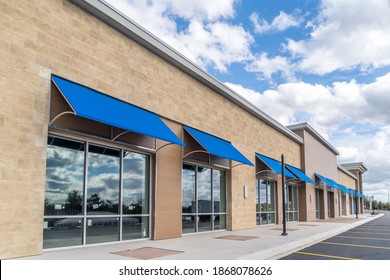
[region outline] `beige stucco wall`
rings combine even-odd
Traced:
[[[2,200],[0,207],[0,259],[42,253],[42,239],[43,207],[45,187],[45,164],[50,88],[50,74],[56,74],[154,112],[176,123],[182,123],[206,131],[229,141],[255,164],[255,151],[278,159],[283,152],[289,164],[300,166],[300,146],[296,143],[187,75],[66,0],[0,1],[0,133],[0,196]],[[229,229],[235,229],[255,227],[255,167],[237,166],[232,171],[231,200],[228,206],[230,210]],[[161,219],[167,219],[173,208],[180,209],[176,204],[165,205],[162,199],[161,204]],[[162,237],[178,236],[178,226],[167,232],[161,231]],[[249,189],[249,198],[245,199],[242,191],[245,184]],[[164,151],[156,164],[164,164]],[[167,196],[163,189],[158,189],[158,195]]]
[[[304,143],[303,156],[304,162],[303,164],[305,172],[311,179],[315,180],[314,172],[337,181],[338,180],[337,163],[337,156],[323,144],[319,141],[310,133],[306,130],[296,130],[297,134],[304,138]],[[300,189],[299,195],[300,207],[300,216],[302,221],[312,221],[316,220],[315,211],[315,186],[311,184],[306,184],[305,188]],[[321,218],[327,218],[327,192],[325,189],[321,198]],[[334,205],[337,209],[339,203],[337,191],[334,192]],[[334,211],[336,217],[340,212],[338,210]]]
[[[342,185],[348,187],[346,188],[356,189],[357,184],[357,180],[354,178],[348,175],[344,172],[339,169],[338,170],[338,183]]]
[[[356,179],[350,176],[344,172],[342,170],[338,169],[338,183],[339,183],[344,186],[351,189],[356,189],[358,183]],[[353,209],[353,205],[351,205],[350,198],[351,195],[347,194],[346,193],[347,215],[350,215],[350,210],[352,206]]]

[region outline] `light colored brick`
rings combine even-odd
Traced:
[[[288,163],[300,167],[300,148],[298,144],[176,68],[66,0],[38,1],[21,1],[8,3],[0,0],[0,14],[4,15],[0,23],[11,19],[12,24],[0,24],[1,39],[0,82],[1,97],[0,112],[0,197],[7,199],[7,205],[25,205],[25,201],[34,206],[34,211],[21,210],[13,213],[16,222],[10,227],[15,230],[18,244],[10,244],[0,245],[0,258],[37,254],[42,253],[42,234],[43,206],[45,186],[45,144],[46,146],[50,87],[50,74],[57,74],[151,111],[172,121],[189,125],[230,141],[254,163],[254,153],[258,152],[278,159],[281,153],[285,154]],[[247,166],[237,166],[232,171],[232,184],[228,190],[231,201],[228,214],[230,229],[242,229],[255,227],[255,168]],[[0,232],[0,239],[12,242],[12,231]],[[243,199],[242,189],[245,184],[249,187],[249,198]],[[175,235],[181,227],[177,227],[174,233],[168,233]],[[27,229],[32,223],[37,226]],[[175,217],[180,217],[182,213],[176,213]]]

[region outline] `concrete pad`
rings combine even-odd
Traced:
[[[125,242],[85,246],[76,248],[58,249],[47,250],[41,255],[23,258],[18,259],[67,260],[131,260],[131,257],[118,254],[112,254],[112,252],[130,251],[145,247],[156,248],[162,250],[177,251],[181,254],[154,255],[153,260],[160,260],[253,260],[276,259],[281,255],[301,249],[314,243],[328,238],[378,218],[384,214],[379,215],[361,214],[358,219],[354,218],[337,219],[337,222],[330,219],[324,221],[306,222],[295,222],[287,223],[287,236],[282,236],[282,227],[279,225],[272,225],[260,226],[252,229],[235,231],[218,231],[185,235],[179,238],[154,241],[155,240],[147,240],[127,241]],[[247,240],[241,242],[237,242],[240,237]],[[230,235],[230,239],[225,237]]]

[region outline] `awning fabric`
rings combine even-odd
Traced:
[[[348,190],[349,189],[344,186],[340,184],[337,184],[340,190],[341,190],[345,193],[350,194],[350,191]]]
[[[314,185],[315,185],[315,182],[310,178],[301,170],[295,167],[286,164],[286,168],[293,173],[297,177],[303,181],[310,183]]]
[[[190,127],[184,125],[184,129],[204,148],[209,154],[220,157],[236,161],[248,165],[253,166],[253,164],[242,154],[229,142],[220,138]]]
[[[357,196],[362,198],[366,198],[364,195],[359,192],[357,192]]]
[[[272,158],[256,153],[256,156],[266,165],[271,169],[278,174],[282,175],[282,164],[278,161]],[[290,172],[286,167],[285,170],[285,176],[292,178],[298,178]]]
[[[355,191],[344,186],[340,184],[339,184],[332,179],[326,177],[319,174],[315,173],[315,177],[316,176],[323,181],[330,187],[336,188],[348,194],[355,195]],[[358,196],[360,195],[358,194],[357,194]]]
[[[350,194],[353,195],[355,194],[355,190],[350,188],[348,188]]]
[[[316,176],[330,187],[339,189],[339,188],[336,183],[332,180],[326,177],[319,174],[315,173],[315,177]]]
[[[364,195],[359,192],[358,192],[353,189],[348,188],[348,190],[351,195],[355,195],[362,198],[366,198]]]
[[[325,178],[331,183],[331,187],[332,187],[342,190],[341,186],[336,182],[332,179],[328,178]]]
[[[184,144],[168,127],[157,115],[125,102],[114,98],[89,88],[54,75],[52,75],[52,80],[75,113],[78,116],[119,128],[155,138],[183,146]]]

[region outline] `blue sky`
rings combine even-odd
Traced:
[[[386,202],[390,185],[390,115],[390,38],[390,2],[386,0],[368,0],[364,1],[348,0],[297,0],[293,1],[277,0],[129,0],[109,0],[108,2],[130,18],[181,53],[212,75],[284,125],[307,122],[341,152],[337,162],[364,162],[369,170],[364,176],[365,184],[364,193]]]

